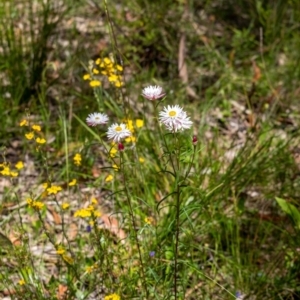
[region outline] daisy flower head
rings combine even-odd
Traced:
[[[142,90],[142,96],[147,99],[152,101],[155,100],[159,99],[165,96],[166,94],[165,92],[164,94],[162,87],[158,86],[148,86]]]
[[[108,139],[114,140],[112,141],[118,143],[123,139],[131,136],[131,133],[124,123],[120,123],[120,124],[115,123],[109,127],[107,133]]]
[[[174,132],[181,131],[187,129],[188,129],[192,126],[193,122],[191,121],[190,120],[185,111],[178,105],[173,106],[168,105],[168,106],[163,108],[165,109],[159,113],[159,118],[160,122],[164,124],[167,128],[169,131]]]
[[[90,113],[86,119],[86,121],[89,126],[93,126],[102,125],[107,123],[109,119],[107,115],[102,113]]]

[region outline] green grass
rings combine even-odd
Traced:
[[[299,299],[299,133],[299,81],[300,9],[298,1],[202,1],[152,1],[140,0],[99,2],[47,1],[32,0],[25,2],[15,0],[0,2],[0,115],[2,122],[0,133],[1,157],[0,180],[0,296],[15,299],[235,299],[238,292],[248,299]],[[118,88],[102,74],[100,87],[91,88],[88,80],[82,80],[85,73],[93,74],[90,62],[106,58],[123,67],[123,87]],[[158,114],[164,106],[179,104],[193,120],[193,128],[174,135],[158,123]],[[112,145],[106,136],[107,126],[133,120],[135,142],[124,142],[125,150],[111,154]],[[167,94],[162,102],[145,100],[140,94],[147,85],[161,85]],[[85,121],[88,114],[99,111],[107,114],[110,120],[108,125],[89,127]],[[41,132],[35,131],[35,138],[29,141],[24,135],[33,129],[18,124],[26,119],[29,126],[40,124]],[[179,76],[178,59],[184,52],[187,83]],[[42,183],[63,188],[56,194],[46,193]],[[184,51],[178,54],[179,45],[183,34],[185,38]],[[18,171],[15,166],[18,161],[24,162],[24,168]],[[39,144],[34,140],[38,137],[47,139],[45,144]],[[36,209],[27,203],[28,198],[36,201]],[[73,158],[80,153],[82,160],[78,165]],[[143,120],[143,127],[137,127],[135,120]],[[191,142],[194,134],[198,140],[196,146]],[[81,208],[86,217],[76,215]],[[74,179],[78,180],[74,186],[67,185]],[[88,213],[99,210],[101,216]],[[7,173],[7,168],[19,174]]]

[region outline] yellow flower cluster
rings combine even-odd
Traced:
[[[0,163],[0,174],[2,174],[4,176],[16,177],[20,174],[16,171],[23,169],[24,167],[24,163],[21,161],[20,161],[15,164],[15,166],[16,170],[11,170],[10,166],[6,163]]]
[[[74,162],[75,165],[80,166],[81,164],[82,159],[81,154],[78,153],[77,152],[73,158]]]
[[[120,296],[114,293],[114,294],[109,295],[104,297],[104,300],[120,300],[121,299]]]
[[[25,280],[21,279],[21,281],[20,279],[18,283],[20,284],[18,285],[22,285],[21,286],[26,284]]]
[[[65,247],[61,245],[58,245],[56,251],[57,254],[61,256],[63,260],[69,264],[73,264],[74,261],[72,257],[67,254],[66,253]]]
[[[77,180],[76,179],[72,179],[74,180],[70,181],[68,185],[71,186],[75,186],[77,184]]]
[[[74,213],[74,217],[88,218],[91,217],[96,218],[94,217],[99,217],[101,216],[101,212],[100,211],[96,209],[97,201],[94,197],[91,201],[91,203],[87,208],[83,208],[78,210]]]
[[[56,252],[58,255],[62,255],[65,254],[66,250],[65,249],[62,245],[59,245],[56,250]]]
[[[146,224],[151,225],[154,223],[154,219],[151,217],[145,217],[144,221],[145,221]]]
[[[114,63],[114,61],[108,57],[104,57],[106,58],[99,58],[90,64],[89,69],[89,74],[85,74],[83,77],[84,80],[89,80],[89,82],[90,86],[94,88],[97,87],[101,86],[101,75],[103,78],[103,76],[107,78],[109,82],[119,89],[121,87],[125,84],[122,80],[122,76],[123,68],[121,65]]]
[[[28,198],[26,201],[29,207],[33,208],[37,210],[40,210],[45,206],[44,203],[43,203],[39,201],[32,200],[31,198]]]
[[[58,192],[62,190],[63,189],[59,186],[51,185],[51,187],[48,187],[46,190],[49,195],[52,194],[56,195]]]
[[[86,269],[87,274],[88,273],[92,273],[93,272],[98,268],[98,264],[96,263],[90,266],[87,266]]]
[[[42,145],[46,143],[46,141],[43,137],[37,136],[35,135],[40,135],[41,133],[41,126],[36,124],[33,124],[31,127],[31,131],[30,131],[25,134],[25,138],[29,140],[33,140],[35,137],[35,141],[38,145]],[[29,126],[29,124],[28,120],[24,119],[19,123],[19,126],[23,127],[24,126]]]
[[[134,124],[133,120],[127,119],[129,120],[124,120],[124,122],[129,130],[131,131],[132,135],[129,137],[125,138],[125,140],[128,144],[130,142],[135,143],[136,141],[136,137],[134,136],[135,128],[142,128],[144,125],[144,121],[141,119],[136,119]]]
[[[134,121],[130,119],[126,119],[128,120],[124,120],[124,122],[129,130],[130,130],[133,134],[135,130],[135,126],[137,128],[142,128],[144,125],[144,121],[141,119],[136,119],[134,124]]]
[[[62,203],[61,206],[61,207],[63,210],[67,210],[70,206],[70,204],[65,202],[66,203]]]
[[[22,161],[18,161],[15,166],[16,168],[16,169],[20,170],[24,168],[24,163]]]
[[[43,196],[46,197],[49,195],[54,194],[55,196],[58,192],[62,191],[62,187],[54,185],[53,185],[49,182],[45,182],[47,183],[43,183],[42,185],[44,189]]]
[[[117,147],[116,149],[117,145],[116,143],[113,143],[112,147],[109,151],[109,154],[111,158],[115,157],[117,152],[118,152]]]
[[[113,175],[109,174],[105,179],[105,182],[109,182],[113,180],[114,176],[113,178]]]
[[[23,119],[19,124],[19,126],[23,127],[24,126],[28,126],[29,125],[27,120],[25,119]]]

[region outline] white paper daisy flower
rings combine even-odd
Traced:
[[[107,133],[108,139],[109,139],[113,140],[113,142],[118,142],[118,143],[123,139],[131,136],[131,132],[130,131],[126,126],[126,125],[122,123],[120,124],[115,123],[109,127]]]
[[[90,126],[95,126],[105,124],[107,123],[109,119],[107,115],[102,113],[90,113],[86,119],[87,124]]]
[[[193,122],[191,121],[190,120],[186,113],[179,105],[171,106],[167,105],[169,106],[163,108],[165,109],[159,113],[159,118],[160,122],[164,124],[167,128],[170,131],[174,132],[181,131],[187,129],[188,129],[192,126]]]
[[[158,86],[148,86],[142,90],[142,96],[151,101],[159,99],[165,96],[165,92],[164,94],[162,87]]]

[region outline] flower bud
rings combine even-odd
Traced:
[[[124,151],[124,145],[122,143],[118,143],[118,150],[120,151]]]
[[[197,136],[194,135],[192,139],[193,146],[194,144],[195,146],[198,142]]]

